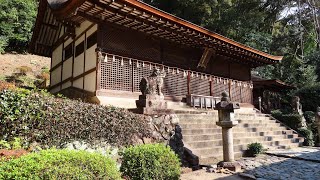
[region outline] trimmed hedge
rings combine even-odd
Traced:
[[[8,179],[6,180],[15,179],[110,179],[114,180],[121,179],[121,175],[116,166],[115,161],[108,157],[102,155],[98,153],[90,153],[83,151],[57,150],[52,149],[50,150],[45,150],[38,153],[31,153],[22,157],[4,162],[1,163],[0,168],[0,179]]]
[[[108,107],[86,103],[76,100],[72,100],[64,98],[57,98],[50,94],[43,91],[16,89],[17,90],[5,90],[0,93],[0,139],[11,141],[16,137],[21,137],[26,146],[33,142],[39,143],[47,148],[54,146],[60,147],[61,145],[78,140],[94,145],[102,141],[114,146],[124,146],[134,144],[134,137],[138,136],[143,137],[150,137],[150,131],[149,126],[142,116],[137,115],[127,111],[128,110],[112,107]]]
[[[272,116],[282,122],[286,125],[293,129],[297,130],[302,121],[302,116],[298,114],[284,114],[279,110],[275,110],[271,112]]]
[[[123,175],[128,177],[133,180],[143,180],[147,179],[160,180],[170,179],[171,180],[178,180],[180,176],[180,164],[179,159],[175,153],[168,147],[162,144],[146,144],[144,145],[132,146],[125,149],[122,153],[123,156],[122,163],[120,170],[123,174]]]

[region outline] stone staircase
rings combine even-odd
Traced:
[[[235,158],[240,158],[246,149],[248,144],[258,142],[262,144],[265,148],[272,149],[285,149],[302,146],[304,138],[299,136],[295,131],[288,128],[271,117],[265,114],[258,113],[252,110],[253,111],[236,112],[235,118],[239,121],[239,124],[233,128]],[[199,161],[202,165],[214,163],[221,161],[223,158],[222,142],[221,127],[216,125],[216,121],[218,121],[218,115],[217,111],[208,111],[208,113],[196,114],[184,113],[176,114],[179,118],[181,127],[182,127],[183,139],[185,147],[192,151],[193,154],[199,157]]]

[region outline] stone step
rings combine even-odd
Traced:
[[[186,135],[199,134],[209,134],[218,133],[222,133],[222,129],[220,128],[204,128],[200,129],[182,129],[182,135]]]
[[[221,154],[222,156],[223,151],[223,147],[221,146],[215,146],[213,147],[206,147],[196,148],[192,148],[194,153],[202,155],[202,156],[217,155]],[[267,141],[261,141],[263,142],[259,142],[263,145],[264,149],[286,149],[291,148],[298,147],[302,145],[301,143],[293,143],[281,145],[277,145],[273,142]],[[234,144],[234,152],[242,152],[246,150],[248,145],[247,143],[245,144]]]
[[[233,133],[238,133],[253,132],[266,133],[271,132],[275,132],[279,133],[279,131],[283,131],[285,133],[291,133],[289,132],[293,130],[289,130],[285,127],[245,127],[239,127],[237,126],[233,128]],[[182,134],[185,135],[194,135],[209,134],[222,133],[222,129],[219,127],[215,127],[217,128],[203,128],[199,129],[195,128],[182,128]]]
[[[180,124],[181,128],[184,129],[194,129],[209,128],[220,128],[221,130],[221,127],[217,126],[218,125],[212,123],[210,124],[194,124],[188,123],[190,124]]]
[[[270,126],[264,127],[245,127],[235,126],[237,127],[233,128],[233,132],[258,132],[273,131],[277,131],[288,130],[287,128],[283,126],[269,127]]]
[[[299,143],[303,142],[304,139],[299,137],[295,138],[282,138],[278,136],[270,136],[268,137],[262,136],[258,137],[248,138],[234,139],[233,141],[234,145],[244,144],[248,144],[257,142],[264,143],[269,143],[265,145],[271,146],[290,145],[288,144],[295,143]],[[188,141],[184,140],[185,144],[186,142],[190,148],[195,149],[201,147],[201,148],[210,147],[222,146],[222,139],[218,139],[214,140],[208,140],[192,141]]]
[[[275,120],[267,119],[269,120],[251,120],[241,119],[236,120],[240,123],[238,124],[245,123],[277,123],[277,124],[279,123]]]
[[[183,124],[217,124],[215,123],[219,121],[218,120],[208,119],[200,119],[196,120],[190,119],[179,119],[179,123],[180,125]]]
[[[234,137],[249,137],[247,138],[254,137],[263,137],[263,136],[267,137],[271,137],[288,138],[297,138],[298,136],[298,134],[291,134],[284,133],[281,131],[277,134],[270,132],[247,132],[239,133],[235,132],[234,135]],[[198,141],[202,140],[204,141],[209,140],[213,140],[222,139],[222,134],[220,133],[212,133],[214,134],[210,134],[190,135],[185,135],[183,136],[183,140],[186,142]],[[290,131],[289,129],[288,131]],[[290,132],[292,133],[292,131]]]
[[[288,139],[276,137],[271,137],[259,136],[255,136],[257,137],[253,137],[249,138],[250,137],[245,137],[240,139],[234,138],[233,141],[234,145],[241,144],[248,144],[258,142],[272,142],[271,145],[285,145],[293,142],[292,139]],[[209,140],[191,141],[185,141],[184,139],[185,144],[186,142],[190,148],[207,147],[222,146],[222,139],[216,139],[214,140]]]
[[[257,123],[253,122],[251,123],[240,123],[235,127],[242,127],[240,128],[245,127],[245,128],[247,127],[251,128],[252,127],[257,127],[255,128],[264,127],[284,127],[282,124],[278,123]]]
[[[207,120],[218,121],[218,114],[212,113],[214,114],[177,114],[178,117],[180,121],[192,121],[203,120]],[[236,113],[235,118],[237,120],[270,120],[270,118],[265,116],[249,115],[251,114],[243,115],[237,115]]]

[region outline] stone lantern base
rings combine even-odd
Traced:
[[[220,167],[230,170],[230,171],[239,172],[241,171],[241,165],[237,162],[219,162],[218,165]]]

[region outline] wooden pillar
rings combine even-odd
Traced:
[[[212,78],[210,82],[209,80],[210,86],[210,96],[214,96],[214,81]]]
[[[188,71],[187,80],[187,91],[188,95],[191,95],[191,89],[190,85],[191,79],[190,71]]]
[[[101,62],[104,57],[103,56],[101,50],[97,48],[96,51],[96,91],[101,89]]]
[[[229,92],[229,96],[231,101],[232,99],[232,94],[230,93],[232,93],[231,89],[231,85],[232,81],[233,80],[229,79],[229,85],[228,83]]]
[[[242,104],[243,102],[243,97],[242,88],[242,84],[239,86],[240,90],[240,100]]]

